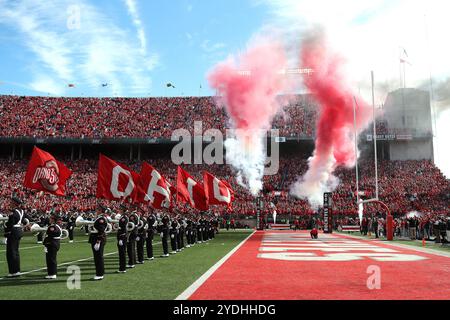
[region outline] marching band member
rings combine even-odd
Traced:
[[[168,216],[164,215],[158,227],[160,234],[162,243],[163,251],[163,255],[160,257],[169,257],[168,247],[169,229],[170,225],[169,227],[170,220]]]
[[[43,242],[45,247],[46,259],[47,271],[47,275],[45,279],[57,279],[57,253],[60,248],[60,241],[62,234],[61,222],[61,217],[57,215],[50,216],[50,223],[48,227],[46,232],[46,236]]]
[[[204,217],[201,219],[202,223],[203,234],[202,237],[203,237],[203,241],[209,241],[209,231],[208,233],[209,225],[209,221]]]
[[[16,196],[14,194],[10,200],[10,204],[13,212],[9,215],[8,220],[5,224],[5,237],[7,240],[7,245],[6,254],[8,266],[9,273],[6,277],[18,277],[21,275],[20,268],[20,256],[19,249],[20,241],[23,235],[22,224],[28,224],[28,220],[25,216],[24,212],[21,208],[22,202],[23,201]]]
[[[183,219],[179,214],[178,218],[178,222],[179,228],[177,236],[177,244],[179,251],[184,250],[184,239],[186,224],[185,219]]]
[[[177,236],[179,231],[179,227],[178,223],[176,219],[172,219],[170,223],[170,238],[172,251],[171,254],[175,254],[180,251],[178,247],[177,246]]]
[[[117,242],[119,258],[119,268],[118,273],[126,273],[126,260],[127,250],[128,230],[127,228],[129,221],[126,210],[122,207],[123,211],[122,214],[119,220],[119,228],[117,232]]]
[[[147,218],[147,223],[148,227],[147,232],[146,242],[147,260],[154,260],[153,248],[153,244],[152,242],[154,237],[155,229],[158,223],[157,218],[153,212],[150,212],[150,213]]]
[[[185,247],[189,248],[194,245],[195,239],[193,227],[193,223],[191,219],[187,219],[186,226],[186,230],[187,246]]]
[[[75,224],[77,216],[77,214],[76,212],[71,215],[70,216],[67,222],[67,228],[69,235],[69,243],[73,243],[74,241],[74,236]]]
[[[38,225],[43,228],[48,226],[50,222],[46,214],[42,214],[39,218],[39,220]],[[44,233],[43,232],[39,232],[37,235],[37,244],[42,244],[43,242]],[[37,209],[33,209],[32,212],[36,210]]]
[[[127,268],[135,268],[136,262],[136,240],[138,236],[138,231],[139,217],[136,212],[132,212],[129,217],[129,222],[131,222],[136,226],[133,230],[129,232],[128,237],[127,243],[128,263]]]
[[[199,217],[196,223],[196,228],[197,234],[196,232],[197,239],[197,243],[202,243],[203,241],[203,228],[202,221],[201,217]]]
[[[96,271],[96,276],[92,279],[96,281],[99,280],[103,280],[105,271],[104,264],[104,249],[106,242],[106,230],[108,226],[107,219],[101,215],[101,210],[99,207],[98,212],[99,216],[98,216],[93,225],[94,231],[90,233],[89,238],[89,242],[91,245],[94,258],[95,265]]]
[[[137,232],[136,244],[137,254],[137,264],[144,264],[144,246],[146,241],[148,225],[147,224],[146,217],[142,216],[140,220],[140,221]]]

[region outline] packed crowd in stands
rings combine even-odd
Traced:
[[[0,137],[71,138],[91,138],[95,139],[110,138],[161,138],[170,139],[173,131],[180,128],[186,129],[193,133],[195,121],[202,121],[203,130],[218,129],[224,132],[230,125],[224,108],[217,107],[218,104],[214,97],[181,97],[159,98],[85,98],[14,96],[0,95]],[[314,136],[314,126],[317,115],[317,107],[313,100],[307,95],[299,95],[284,99],[279,102],[285,105],[281,114],[277,115],[273,122],[273,129],[280,129],[280,135],[284,137],[297,138]],[[377,124],[377,134],[386,134],[391,133],[385,120],[380,120]]]
[[[400,218],[413,211],[437,216],[450,214],[450,183],[430,161],[382,161],[379,165],[379,189],[380,199],[386,203],[395,217]],[[6,210],[7,201],[14,189],[25,201],[26,207],[44,211],[48,210],[55,204],[64,211],[93,211],[99,203],[116,210],[119,204],[95,199],[97,176],[97,160],[64,161],[73,172],[73,177],[68,181],[66,197],[57,197],[28,190],[22,188],[27,163],[23,160],[19,161],[0,160],[0,210]],[[277,175],[264,177],[264,189],[262,193],[265,205],[264,214],[270,214],[270,202],[275,203],[278,214],[285,215],[309,217],[318,212],[307,201],[293,198],[289,193],[289,189],[293,182],[307,170],[307,160],[294,157],[281,158],[280,169]],[[220,165],[185,165],[184,168],[201,182],[203,169],[211,172],[218,177],[229,181],[234,189],[236,198],[231,213],[238,215],[256,215],[256,201],[244,188],[237,184],[230,166]],[[333,195],[334,215],[338,217],[353,218],[359,217],[356,205],[356,196],[354,170],[340,169],[336,173],[341,183]],[[371,162],[362,162],[360,190],[364,192],[363,198],[374,198],[374,188],[373,167]],[[177,167],[168,159],[145,159],[161,172],[171,183],[175,184]],[[371,216],[382,213],[384,209],[374,204],[369,204],[364,207],[364,215]],[[228,209],[221,207],[212,207],[211,212],[217,214],[226,214]],[[141,162],[126,162],[133,170],[140,171]],[[186,212],[192,210],[183,205],[179,210]]]
[[[203,130],[213,129],[226,130],[228,126],[228,119],[223,108],[217,108],[215,99],[211,97],[203,97],[137,98],[72,98],[0,96],[0,116],[3,120],[0,124],[0,137],[15,137],[98,138],[170,138],[174,129],[183,128],[193,132],[195,121],[202,121]],[[283,114],[278,115],[274,122],[274,128],[280,129],[281,136],[312,136],[314,119],[316,115],[315,111],[304,105],[306,100],[299,98],[297,102],[293,102],[284,108]]]

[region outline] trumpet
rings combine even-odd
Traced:
[[[98,233],[98,231],[94,226],[95,221],[84,220],[82,216],[80,216],[76,219],[75,224],[77,227],[81,227],[87,225],[89,226],[88,231],[89,229],[89,233]],[[109,222],[105,231],[106,235],[107,234],[111,233],[113,229],[111,224]],[[107,218],[108,222],[110,221]]]
[[[45,227],[41,227],[37,224],[36,223],[32,225],[30,229],[31,232],[42,232],[46,233],[47,232],[47,228]],[[64,240],[68,238],[69,236],[69,232],[65,229],[61,229],[61,235],[60,240]]]

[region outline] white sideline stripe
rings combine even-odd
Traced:
[[[255,231],[254,231],[245,239],[226,255],[214,265],[182,293],[174,300],[187,300],[204,282],[228,260],[245,242],[257,232]]]
[[[28,247],[19,248],[19,251],[30,249],[41,248],[45,247],[44,246],[43,244],[39,244],[39,245]],[[83,243],[88,242],[88,240],[84,240],[82,241],[74,241],[74,243],[64,242],[59,243],[62,245],[66,244]],[[5,250],[0,250],[0,253],[4,253],[7,251]]]
[[[69,265],[73,264],[77,262],[81,262],[91,260],[93,260],[93,257],[88,257],[90,258],[86,258],[73,261],[60,264],[58,264],[58,268],[60,266]],[[46,267],[42,267],[44,268],[41,268],[25,272],[22,272],[21,275],[31,274],[32,273],[45,270],[48,268]],[[113,255],[118,253],[117,251],[109,253],[105,254],[104,253],[104,257]],[[161,242],[152,243],[154,244],[154,245],[163,243]],[[5,279],[3,276],[0,280],[1,280]],[[2,262],[4,262],[3,260]],[[9,278],[5,278],[7,279]]]
[[[366,238],[353,235],[340,234],[346,237],[348,237],[360,240],[374,241],[376,243],[381,243],[400,248],[405,249],[416,251],[423,253],[427,253],[427,254],[445,257],[449,258],[450,257],[450,253],[442,252],[435,249],[421,248],[412,245],[395,243],[391,243],[390,241],[386,241],[386,242],[378,240],[370,239],[366,239]]]

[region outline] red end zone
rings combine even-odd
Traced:
[[[257,232],[192,294],[189,299],[196,300],[238,300],[242,299],[259,300],[336,300],[355,299],[359,300],[440,299],[450,300],[450,257],[436,255],[410,249],[405,249],[379,241],[364,240],[337,234],[331,235],[319,234],[319,240],[312,240],[307,232],[275,232]]]

